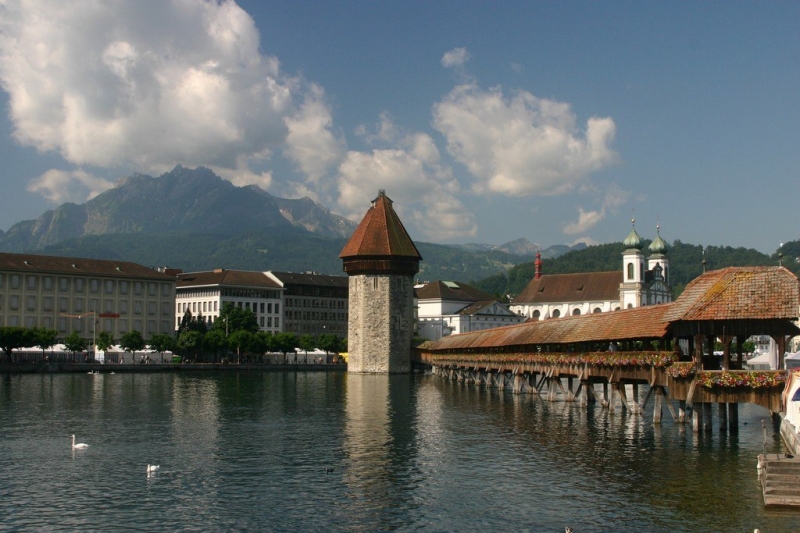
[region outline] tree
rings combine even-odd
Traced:
[[[80,352],[84,351],[87,345],[87,341],[81,337],[77,331],[74,331],[70,334],[64,338],[64,345],[74,356],[76,352]]]
[[[112,333],[107,331],[102,331],[96,335],[96,343],[97,349],[104,352],[108,350],[114,343],[114,341]]]
[[[120,345],[124,351],[133,353],[133,359],[135,362],[135,352],[142,350],[147,346],[142,335],[138,330],[132,330],[125,334],[124,334],[120,340]]]
[[[57,330],[40,327],[41,328],[34,328],[31,333],[33,338],[33,342],[42,349],[43,357],[46,350],[57,344],[58,338],[58,332]]]
[[[287,352],[292,351],[298,346],[298,339],[295,333],[288,332],[281,332],[274,335],[274,348],[284,354],[284,360]]]
[[[227,301],[223,306],[218,319],[213,323],[213,328],[225,332],[226,336],[231,334],[236,331],[243,330],[255,333],[260,329],[255,315],[249,308],[240,308]]]
[[[334,334],[326,333],[319,336],[317,340],[317,347],[323,350],[327,353],[340,351],[341,342],[340,337]]]
[[[150,343],[150,347],[161,354],[162,364],[164,361],[164,352],[172,350],[175,345],[175,339],[171,335],[165,334],[155,334],[151,336]]]
[[[18,348],[27,347],[31,345],[32,336],[30,330],[26,328],[10,326],[12,327],[0,327],[0,347],[6,355],[7,362],[10,363],[13,350]]]
[[[263,356],[267,352],[272,351],[274,343],[273,333],[266,331],[260,331],[255,334],[253,342],[250,349],[254,353]]]
[[[228,337],[228,343],[229,347],[236,350],[237,354],[237,363],[241,363],[241,354],[247,352],[252,344],[254,339],[254,334],[245,330],[237,330]]]
[[[212,363],[216,363],[216,356],[223,348],[227,348],[228,344],[224,332],[216,329],[213,329],[204,335],[203,342],[203,346],[212,356]]]
[[[307,355],[309,351],[314,350],[316,343],[314,337],[308,334],[303,334],[298,338],[297,347],[301,349],[305,352],[306,356],[306,364],[308,361]]]
[[[196,331],[187,330],[181,333],[178,339],[177,345],[184,355],[192,354],[196,357],[198,353],[203,347],[204,335]]]

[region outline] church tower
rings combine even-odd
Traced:
[[[623,253],[623,281],[620,286],[620,301],[622,309],[626,309],[640,307],[642,304],[641,298],[645,275],[644,255],[642,251],[643,245],[643,240],[638,234],[635,229],[635,219],[632,219],[632,230],[623,242],[625,249]]]
[[[359,373],[408,373],[411,369],[411,347],[414,323],[413,294],[413,278],[419,270],[419,262],[422,258],[393,208],[391,201],[382,189],[339,256],[343,261],[343,268],[349,277],[348,371]]]

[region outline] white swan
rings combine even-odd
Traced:
[[[160,465],[152,465],[148,464],[147,467],[147,473],[149,474],[157,472],[160,468]]]
[[[72,449],[84,449],[89,447],[89,445],[85,443],[78,443],[76,444],[75,440],[75,436],[74,434],[70,437],[72,437]]]

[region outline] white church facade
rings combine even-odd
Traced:
[[[660,229],[657,225],[657,236],[648,247],[649,255],[645,256],[643,239],[637,233],[634,227],[623,242],[625,249],[622,255],[622,269],[618,271],[543,275],[541,256],[537,253],[535,264],[535,276],[525,288],[512,302],[509,307],[514,312],[529,319],[543,320],[561,317],[613,311],[663,303],[672,301],[669,274],[668,245],[660,236]]]

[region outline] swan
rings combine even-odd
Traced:
[[[148,464],[147,467],[147,473],[149,474],[157,472],[160,468],[160,465],[152,465]]]
[[[72,437],[72,449],[84,449],[89,447],[89,445],[85,443],[75,443],[75,436],[74,434],[70,437]]]

